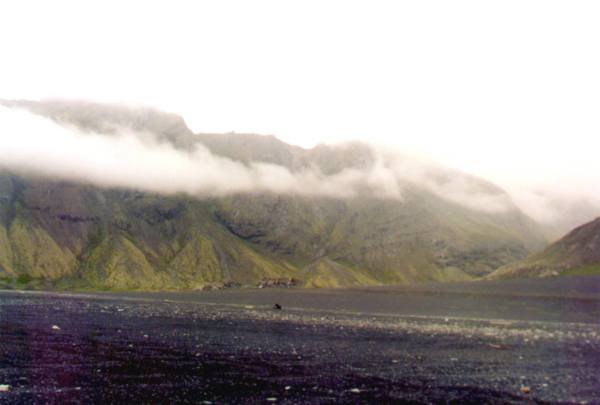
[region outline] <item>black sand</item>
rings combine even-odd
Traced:
[[[0,384],[10,385],[9,392],[0,392],[0,403],[14,404],[29,403],[311,403],[532,403],[555,402],[600,403],[600,296],[596,291],[600,278],[569,278],[562,284],[549,280],[488,284],[462,284],[351,290],[248,290],[193,293],[68,294],[0,292]],[[283,310],[272,310],[275,301],[283,305]]]

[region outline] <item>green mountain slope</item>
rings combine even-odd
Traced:
[[[576,228],[561,239],[553,243],[541,252],[534,254],[523,261],[504,266],[488,276],[492,279],[526,277],[542,277],[562,275],[573,275],[596,274],[600,273],[600,218]]]
[[[475,195],[511,200],[498,187],[466,174],[430,166],[427,171],[427,184],[408,178],[402,183],[402,199],[380,198],[366,194],[352,198],[246,193],[217,198],[154,194],[132,190],[104,188],[52,179],[6,170],[0,172],[0,285],[36,288],[123,289],[192,289],[232,282],[244,285],[256,285],[263,279],[294,278],[307,287],[325,287],[435,281],[466,280],[488,274],[500,266],[522,259],[545,244],[543,230],[514,206],[502,211],[479,210],[439,191],[458,179]],[[184,151],[199,142],[214,154],[245,163],[260,161],[284,166],[293,171],[313,167],[325,174],[335,174],[347,168],[370,168],[377,159],[372,149],[359,143],[305,149],[288,145],[273,137],[248,134],[192,134],[180,117],[148,109],[136,109],[77,102],[3,102],[82,129],[110,134],[124,128],[134,129]]]

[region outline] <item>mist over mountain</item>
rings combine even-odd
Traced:
[[[525,260],[504,266],[491,274],[489,278],[493,279],[531,277],[545,277],[563,275],[583,275],[600,273],[600,217],[595,220],[577,227],[562,238],[550,245],[542,251],[532,255]]]
[[[5,167],[72,180],[80,180],[100,185],[129,187],[161,193],[185,192],[194,195],[224,195],[239,192],[273,192],[287,194],[351,197],[366,192],[379,197],[401,199],[403,185],[416,184],[444,197],[480,210],[505,211],[515,208],[503,190],[482,180],[390,151],[360,143],[353,143],[331,146],[321,145],[309,150],[290,146],[271,136],[265,137],[249,134],[192,134],[180,117],[148,108],[127,107],[84,102],[62,101],[41,102],[19,101],[4,101],[4,105],[14,109],[2,111],[3,132],[13,132],[13,136],[2,138],[2,163]],[[36,114],[39,118],[20,112],[24,110]]]
[[[165,289],[196,288],[215,283],[257,284],[263,279],[292,278],[304,286],[340,286],[386,284],[425,281],[464,280],[484,275],[542,248],[546,242],[545,230],[523,213],[503,189],[476,177],[394,152],[356,142],[305,149],[285,144],[274,137],[249,134],[193,134],[180,116],[142,107],[129,107],[74,101],[2,101],[0,109],[0,159],[3,169],[0,181],[0,276],[10,285],[20,278],[33,286],[130,289]]]
[[[532,189],[526,190],[522,189],[514,191],[511,195],[516,204],[534,219],[540,223],[545,225],[553,235],[557,238],[561,237],[576,227],[588,222],[600,216],[600,197],[597,196],[597,190],[592,190],[582,187],[579,191],[551,190],[538,190]]]

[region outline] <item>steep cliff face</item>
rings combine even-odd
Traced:
[[[408,176],[402,180],[402,198],[384,198],[364,192],[350,198],[326,196],[246,192],[220,197],[152,194],[131,189],[106,188],[6,170],[0,173],[0,283],[11,286],[126,289],[187,289],[226,283],[256,285],[263,279],[294,278],[303,286],[348,286],[430,281],[464,280],[488,274],[496,268],[524,257],[543,246],[545,241],[540,227],[519,211],[500,188],[469,175],[432,166],[417,177]],[[271,136],[244,134],[192,134],[180,117],[152,110],[68,102],[12,102],[11,106],[25,109],[83,130],[111,134],[127,127],[185,152],[199,142],[216,155],[246,164],[259,161],[282,166],[293,172],[310,168],[327,175],[347,169],[364,170],[376,165],[377,155],[370,147],[358,143],[339,146],[319,146],[309,150],[288,145]],[[476,209],[482,197],[506,202],[508,208],[501,210]],[[457,181],[468,194],[447,192]]]
[[[551,276],[600,273],[600,217],[573,230],[561,239],[553,243],[541,252],[533,255],[522,261],[505,266],[492,273],[489,278],[543,277]]]

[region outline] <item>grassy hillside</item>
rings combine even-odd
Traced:
[[[542,251],[529,257],[525,260],[504,266],[493,273],[488,277],[492,279],[526,277],[542,277],[562,275],[579,275],[600,274],[600,218],[578,227],[565,236]]]
[[[525,234],[519,227],[527,227],[527,220],[513,213],[504,218],[472,211],[434,196],[415,192],[402,201],[360,198],[346,200],[288,197],[273,195],[243,195],[217,199],[197,199],[186,196],[165,197],[132,191],[100,189],[88,186],[3,174],[0,234],[0,277],[10,284],[16,284],[19,278],[27,274],[31,286],[104,289],[193,289],[209,284],[231,281],[245,285],[254,285],[264,278],[292,277],[302,281],[307,286],[340,286],[386,284],[440,280],[464,280],[485,274],[504,264],[527,255],[530,251]]]

